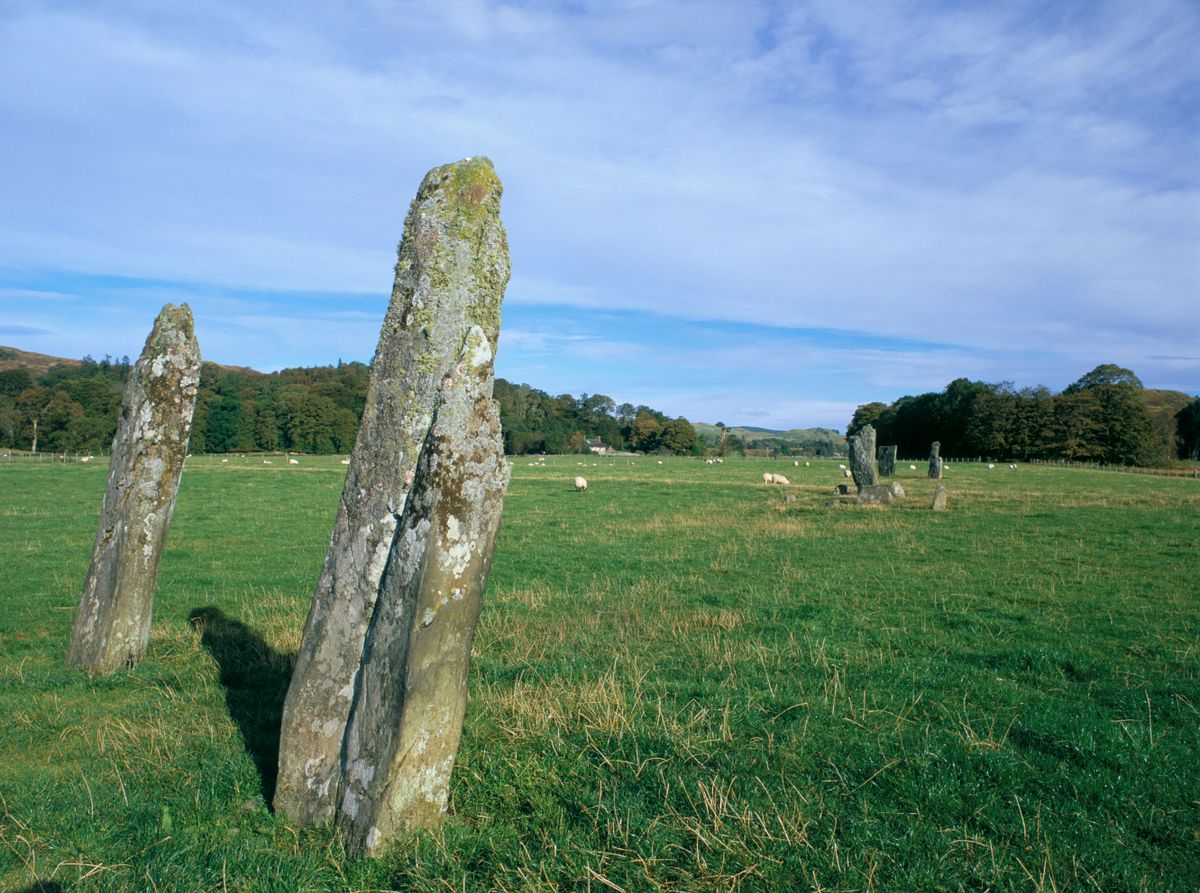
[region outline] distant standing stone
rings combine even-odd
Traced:
[[[939,483],[935,490],[931,506],[932,511],[942,511],[946,509],[947,505],[947,498],[945,485]]]
[[[128,380],[122,401],[120,422],[112,446],[109,477],[92,558],[70,640],[67,663],[101,675],[136,666],[147,648],[157,574],[184,464],[199,381],[200,351],[194,336],[192,315],[187,303],[177,307],[168,303],[161,311]]]
[[[931,446],[928,475],[929,479],[941,479],[943,472],[943,461],[940,456],[940,441],[934,441]]]
[[[275,810],[299,825],[321,824],[335,818],[346,729],[383,574],[419,471],[418,464],[439,406],[462,375],[462,352],[470,332],[481,331],[491,357],[498,341],[501,304],[510,269],[506,235],[498,214],[502,188],[489,159],[478,157],[432,169],[424,179],[407,213],[392,293],[372,368],[366,403],[325,562],[308,616],[282,718]],[[461,508],[452,513],[461,520],[466,516]]]
[[[849,439],[849,448],[850,470],[857,489],[861,491],[864,487],[876,485],[878,481],[875,465],[876,441],[876,432],[872,425],[866,425],[856,434]]]
[[[898,448],[897,445],[886,445],[878,447],[878,472],[881,477],[889,477],[894,476]]]

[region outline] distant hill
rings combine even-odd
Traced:
[[[727,426],[726,431],[743,439],[775,438],[787,441],[802,441],[816,438],[827,439],[843,439],[841,434],[835,429],[816,427],[810,428],[781,430],[764,428],[755,426]],[[720,430],[716,425],[694,422],[693,426],[700,437],[719,437]]]
[[[798,429],[776,430],[753,426],[732,426],[725,429],[727,435],[737,438],[747,450],[769,450],[777,454],[790,454],[801,453],[820,456],[837,455],[845,450],[845,439],[837,430],[819,427]],[[697,435],[708,447],[716,447],[720,444],[721,430],[715,425],[704,423],[692,423]]]
[[[52,366],[57,365],[80,366],[80,360],[57,357],[0,345],[0,371],[21,368],[29,370],[30,374],[35,377],[42,375]]]

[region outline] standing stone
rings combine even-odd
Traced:
[[[850,468],[856,487],[860,492],[864,487],[877,485],[878,481],[875,465],[876,441],[876,432],[872,425],[866,425],[855,435],[850,438],[849,449]]]
[[[878,447],[878,472],[881,477],[890,477],[894,476],[898,447],[895,445],[887,445]]]
[[[192,315],[187,303],[177,307],[168,303],[161,311],[128,380],[122,401],[120,422],[112,445],[109,476],[90,568],[86,578],[69,645],[67,663],[101,675],[136,666],[147,648],[157,573],[185,459],[199,380],[200,352],[194,336]]]
[[[504,457],[497,405],[492,399],[492,346],[481,328],[472,327],[461,363],[445,382],[445,402],[439,407],[391,553],[365,648],[357,692],[347,729],[337,825],[348,849],[374,855],[401,832],[440,825],[447,806],[450,778],[466,709],[467,679],[472,642],[489,569],[510,469]]]
[[[298,825],[318,824],[334,819],[344,738],[367,633],[398,524],[415,481],[420,450],[427,440],[446,377],[453,374],[472,325],[481,329],[493,355],[498,338],[501,302],[510,271],[506,234],[498,216],[502,187],[489,160],[479,157],[436,168],[426,175],[408,212],[398,254],[393,291],[372,367],[367,400],[325,562],[308,617],[283,712],[275,809]]]
[[[940,441],[934,441],[931,445],[928,474],[929,479],[941,479],[943,472],[943,461],[940,456]]]
[[[859,490],[856,499],[859,505],[890,505],[894,500],[894,491],[888,486],[875,484],[865,486]]]
[[[939,483],[936,487],[932,502],[931,509],[934,511],[941,511],[946,509],[947,505],[947,501],[945,485]]]

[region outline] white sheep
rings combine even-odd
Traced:
[[[345,465],[349,465],[351,460],[347,459],[343,459],[342,461],[341,459],[341,464]]]
[[[775,484],[786,485],[790,483],[786,477],[780,474],[769,472],[763,472],[763,482],[767,484]]]
[[[804,467],[806,467],[806,468],[810,467],[810,462],[806,461],[805,460]]]
[[[264,459],[262,464],[267,465],[271,465],[273,461]]]
[[[776,473],[777,474],[773,474],[773,480],[775,484],[784,485],[790,484],[790,481],[784,475]]]
[[[988,469],[991,470],[995,468],[995,466],[993,463],[989,463],[987,466]]]
[[[719,464],[723,464],[723,458],[721,457],[717,457],[716,462]]]
[[[842,464],[839,464],[838,467],[841,470],[846,470],[846,465]]]
[[[294,459],[289,459],[289,464],[292,465],[299,465],[300,463],[298,460]]]
[[[82,457],[79,461],[82,463],[86,463],[91,462],[95,456],[89,455]]]
[[[710,458],[706,458],[705,460],[705,464],[708,465],[712,465],[714,464],[714,460]]]
[[[799,461],[797,460],[793,460],[793,466],[795,467],[799,467]]]
[[[914,464],[910,464],[909,467],[910,470],[915,471],[918,467]]]
[[[847,469],[843,469],[843,474],[844,478],[848,478],[852,477],[852,475],[851,471]]]
[[[221,460],[223,464],[228,462],[229,461],[228,458],[224,458]]]
[[[588,488],[588,482],[583,476],[574,476],[574,487],[576,491],[586,491]]]
[[[1016,464],[1011,464],[1007,467],[1009,467],[1009,469],[1014,470],[1017,468]]]

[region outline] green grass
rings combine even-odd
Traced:
[[[929,512],[933,483],[901,465],[907,499],[882,510],[829,504],[836,464],[704,463],[552,458],[540,469],[517,459],[475,649],[469,706],[445,830],[408,839],[382,860],[349,859],[327,830],[296,832],[269,811],[280,705],[334,517],[344,470],[335,457],[286,462],[193,457],[185,474],[161,570],[149,656],[135,672],[96,681],[64,667],[67,638],[90,553],[106,472],[104,466],[0,463],[0,718],[0,890],[628,890],[1188,890],[1200,885],[1200,482],[1047,467],[950,466],[948,512]],[[764,487],[759,474],[768,468],[789,474],[793,487]],[[573,474],[587,475],[589,492],[573,492]]]

